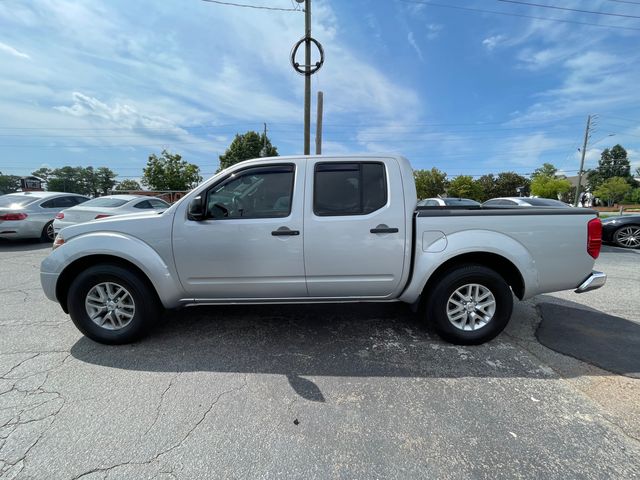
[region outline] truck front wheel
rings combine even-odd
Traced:
[[[138,274],[120,266],[104,264],[92,266],[78,275],[70,286],[67,299],[71,318],[78,329],[86,336],[97,342],[107,344],[121,344],[133,342],[147,333],[159,313],[155,293]]]
[[[470,345],[485,343],[495,337],[506,327],[512,313],[513,301],[511,290],[503,278],[493,270],[480,265],[468,265],[455,268],[447,272],[439,279],[431,292],[427,292],[428,300],[426,311],[427,319],[433,322],[437,331],[442,338],[452,343]]]

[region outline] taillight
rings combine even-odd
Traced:
[[[56,214],[55,219],[64,219],[64,213],[60,212],[61,213]]]
[[[109,217],[113,215],[108,214],[99,214],[93,219],[99,219]]]
[[[6,213],[8,214],[0,215],[0,220],[7,221],[13,221],[22,220],[26,219],[28,215],[24,213]]]
[[[601,249],[602,241],[602,224],[600,218],[594,218],[588,222],[587,252],[595,259],[597,259],[599,255]]]

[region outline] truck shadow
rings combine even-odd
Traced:
[[[581,304],[546,295],[539,297],[538,306],[541,318],[541,322],[536,332],[536,337],[541,344],[555,351],[612,372],[640,379],[640,322],[635,322],[621,317],[608,314]]]
[[[554,378],[555,373],[528,354],[508,335],[504,334],[484,345],[472,347],[455,346],[442,341],[428,328],[423,327],[416,316],[404,304],[325,304],[321,305],[278,305],[195,307],[168,313],[151,335],[139,343],[117,347],[101,345],[83,337],[72,347],[71,354],[81,361],[113,368],[144,371],[186,372],[195,371],[277,374],[286,375],[291,386],[300,396],[313,401],[325,401],[322,393],[309,377],[320,376],[368,377],[491,378]],[[515,315],[525,316],[525,307],[516,306]]]

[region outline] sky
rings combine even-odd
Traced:
[[[312,34],[325,47],[325,64],[312,78],[314,130],[316,91],[324,91],[323,154],[398,153],[407,157],[416,169],[437,167],[452,177],[511,171],[526,175],[547,161],[568,175],[577,174],[587,115],[597,115],[587,151],[586,168],[596,167],[601,150],[620,142],[627,149],[634,168],[640,163],[640,1],[596,0],[543,0],[528,2],[601,13],[597,14],[531,6],[498,0],[312,0]],[[166,149],[199,166],[205,179],[217,170],[219,158],[236,134],[267,127],[269,137],[281,155],[302,154],[304,79],[289,65],[290,48],[304,34],[304,14],[293,0],[235,0],[241,3],[287,10],[251,9],[196,0],[131,1],[0,0],[0,172],[24,176],[41,167],[108,166],[122,178],[139,178],[148,156]]]

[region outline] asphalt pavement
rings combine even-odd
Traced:
[[[0,244],[0,478],[68,479],[197,478],[532,478],[640,478],[640,429],[633,408],[637,408],[640,380],[623,377],[542,346],[535,336],[541,318],[535,301],[518,303],[508,329],[494,341],[476,348],[448,345],[421,324],[406,306],[397,304],[294,306],[197,307],[167,314],[150,337],[133,345],[115,347],[99,345],[83,337],[57,305],[43,297],[38,280],[39,263],[50,247],[34,243]],[[622,304],[602,311],[628,317],[640,308],[640,298],[623,295],[640,263],[638,254],[606,250],[598,264],[610,274],[609,287],[574,299],[592,308],[622,299]],[[566,298],[546,296],[541,300],[564,302]]]

